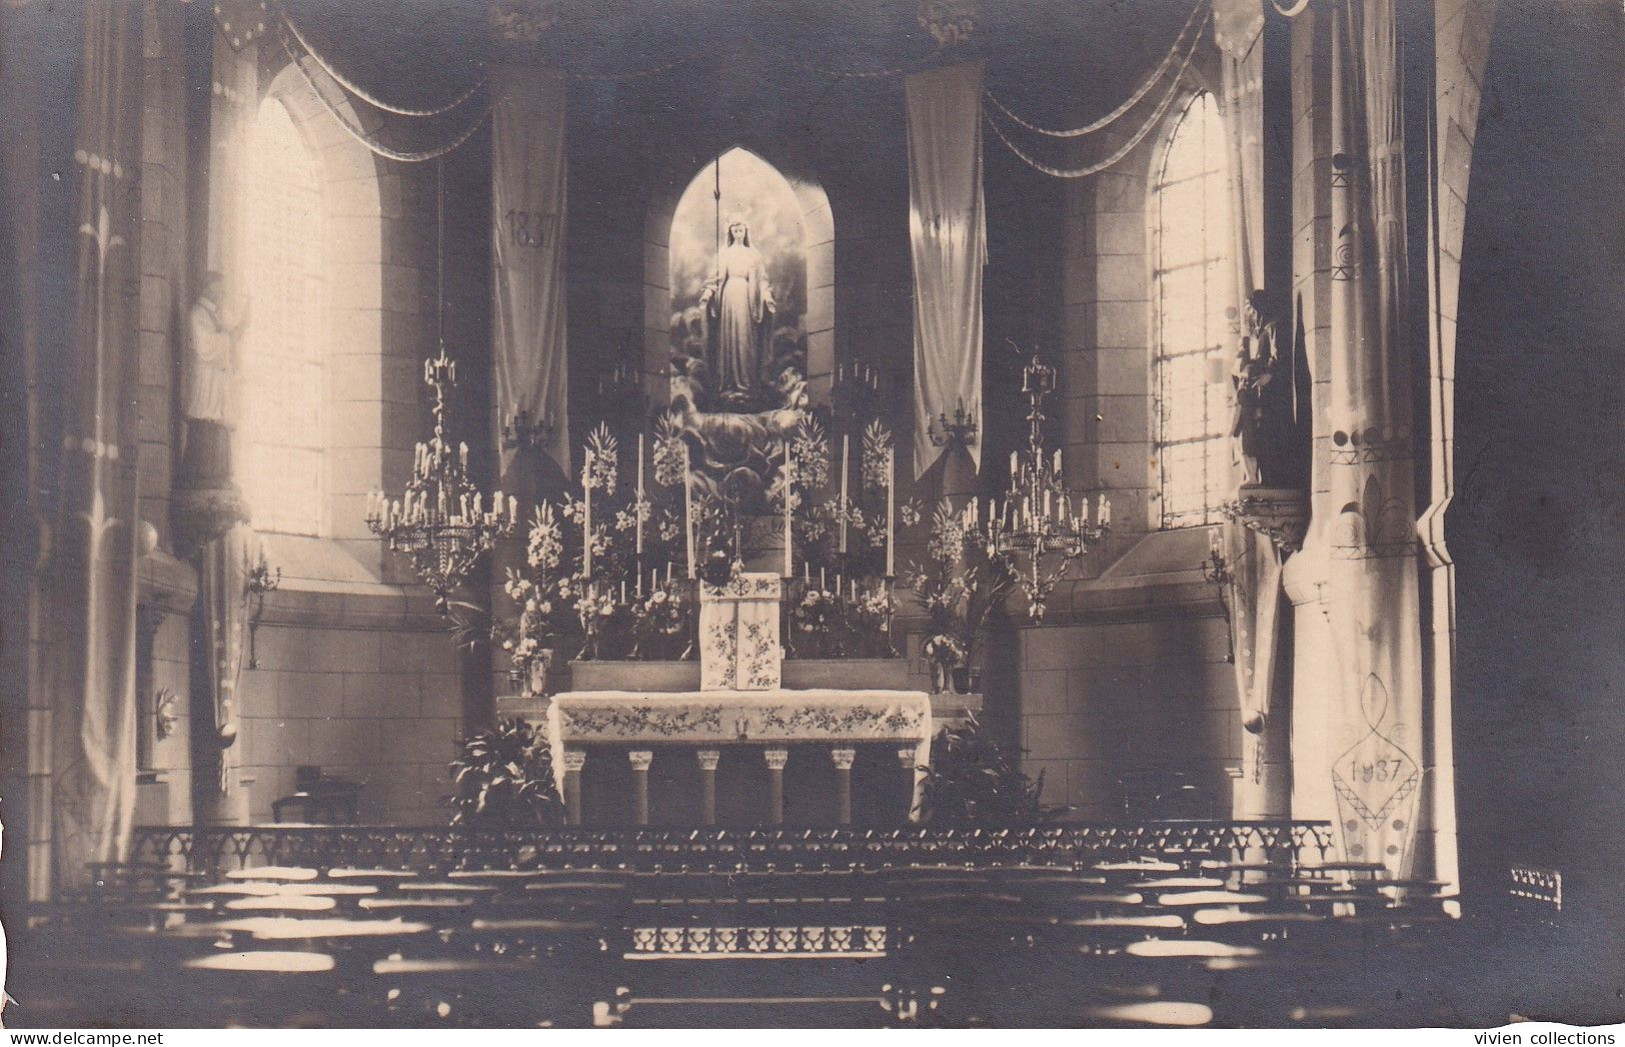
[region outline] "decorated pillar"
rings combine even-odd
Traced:
[[[1408,284],[1401,48],[1397,0],[1347,0],[1334,11],[1331,71],[1331,186],[1332,244],[1330,380],[1327,409],[1331,435],[1325,466],[1336,515],[1327,522],[1330,559],[1327,594],[1335,673],[1329,773],[1336,804],[1336,822],[1346,859],[1381,862],[1400,877],[1413,873],[1426,729],[1423,698],[1410,373],[1406,328]]]

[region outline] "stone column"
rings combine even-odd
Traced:
[[[582,819],[581,791],[582,783],[582,772],[586,759],[586,751],[578,749],[572,750],[567,749],[564,753],[565,775],[563,786],[566,808],[566,822],[572,826],[580,826]]]
[[[788,748],[770,748],[763,751],[769,772],[768,824],[779,825],[783,823],[784,809],[784,771],[788,757]]]
[[[716,809],[716,772],[720,758],[720,750],[710,749],[696,750],[696,757],[701,771],[702,802],[701,821],[704,826],[714,826],[717,820]]]
[[[905,816],[912,814],[918,770],[916,766],[917,751],[915,747],[905,746],[897,749],[897,757],[901,768],[905,771],[904,800]]]
[[[839,825],[849,825],[852,820],[851,785],[851,772],[855,758],[855,748],[832,748],[831,755],[836,771],[837,819]]]
[[[649,771],[654,753],[650,750],[634,750],[627,753],[633,772],[634,823],[639,826],[648,826],[650,818],[649,787]]]

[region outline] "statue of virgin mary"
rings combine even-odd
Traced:
[[[758,398],[769,340],[769,330],[776,306],[763,255],[750,244],[749,227],[743,217],[736,217],[728,224],[726,244],[720,248],[713,272],[701,288],[700,305],[705,310],[710,329],[707,349],[713,404],[749,411]]]

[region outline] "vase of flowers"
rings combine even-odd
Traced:
[[[632,606],[634,646],[632,652],[633,658],[652,659],[667,659],[679,657],[685,644],[687,629],[687,606],[678,587],[669,584],[654,588],[645,596],[639,598]]]
[[[955,637],[945,632],[938,632],[928,637],[923,646],[923,653],[931,668],[933,694],[952,691],[955,671],[963,667],[964,647]]]
[[[911,564],[904,578],[931,617],[925,653],[940,691],[970,692],[969,668],[977,639],[992,610],[1001,605],[1017,581],[1007,559],[985,545],[964,523],[964,518],[945,501],[934,511],[925,564]]]

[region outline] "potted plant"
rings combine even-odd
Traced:
[[[952,826],[1033,827],[1053,820],[1070,808],[1042,803],[1043,771],[1035,780],[1020,770],[1018,761],[1023,749],[1000,742],[971,714],[961,727],[944,727],[933,741],[930,763],[925,772],[922,795],[921,818],[934,824]]]
[[[563,824],[564,807],[556,789],[546,737],[524,720],[505,719],[463,741],[461,753],[449,764],[455,789],[450,799],[453,827],[553,827]]]

